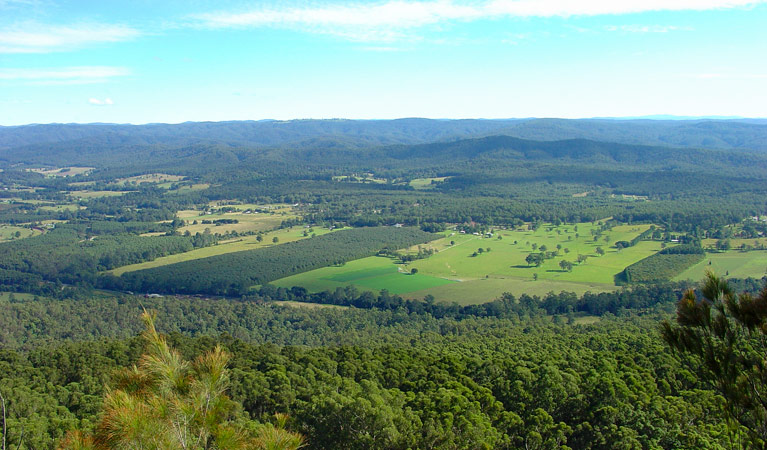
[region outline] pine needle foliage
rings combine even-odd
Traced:
[[[236,404],[226,394],[229,383],[227,364],[231,356],[219,346],[189,363],[155,330],[155,316],[145,311],[142,316],[146,328],[143,335],[148,347],[137,364],[117,373],[115,387],[108,388],[104,399],[102,416],[91,436],[78,431],[70,432],[60,445],[61,450],[230,450],[250,449],[287,450],[297,449],[303,445],[303,436],[285,430],[286,419],[278,417],[277,426],[269,424],[257,427],[257,433],[249,432],[235,420]]]
[[[724,399],[727,416],[732,422],[734,433],[733,442],[735,446],[767,449],[767,285],[756,298],[749,294],[736,295],[724,280],[709,272],[700,289],[701,299],[697,296],[694,290],[688,290],[678,304],[676,323],[664,322],[661,329],[662,337],[670,347],[696,370],[703,381],[711,385]],[[740,430],[745,430],[745,436],[741,435]]]

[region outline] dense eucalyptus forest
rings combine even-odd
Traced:
[[[436,121],[410,119],[393,121],[321,121],[188,123],[177,125],[35,125],[0,128],[0,393],[4,401],[7,448],[146,448],[144,439],[162,439],[164,448],[312,448],[572,449],[765,448],[767,301],[764,251],[767,245],[767,124],[760,121],[640,121],[580,120]],[[462,301],[462,286],[508,286],[477,301]],[[184,447],[172,436],[181,429],[200,438]],[[485,273],[466,275],[466,268],[482,266]]]

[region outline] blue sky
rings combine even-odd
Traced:
[[[108,122],[127,123],[314,118],[360,118],[383,119],[403,117],[468,118],[640,116],[657,114],[767,117],[767,1],[737,0],[405,0],[372,2],[152,0],[110,1],[0,0],[0,125],[60,122]]]

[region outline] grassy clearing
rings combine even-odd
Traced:
[[[432,256],[398,267],[390,258],[374,257],[349,262],[339,267],[328,267],[281,279],[272,284],[284,287],[302,286],[313,292],[328,290],[351,284],[363,289],[379,290],[385,289],[408,298],[422,298],[427,295],[434,295],[438,300],[466,304],[483,303],[497,298],[503,293],[544,295],[549,292],[571,291],[581,295],[587,291],[602,292],[615,290],[614,276],[629,265],[659,251],[661,247],[660,242],[644,241],[620,251],[609,246],[620,240],[630,240],[647,229],[650,225],[635,225],[619,226],[603,235],[609,237],[606,243],[603,236],[595,243],[590,230],[597,227],[589,223],[581,223],[576,231],[574,225],[544,226],[535,231],[525,229],[513,230],[496,230],[492,237],[446,232],[444,238],[419,246],[437,251]],[[560,255],[543,263],[540,267],[528,266],[524,259],[533,251],[533,244],[545,245],[550,252],[561,246]],[[563,271],[558,264],[562,259],[575,263],[572,272]],[[590,255],[584,263],[576,264],[577,254]],[[596,247],[603,247],[605,256],[597,256]],[[418,246],[404,250],[408,253],[418,253]],[[477,256],[471,256],[480,248],[486,250]],[[413,268],[419,269],[417,275],[408,275]]]
[[[152,268],[186,261],[229,253],[271,246],[306,238],[303,235],[304,227],[292,227],[292,228],[276,230],[263,235],[263,241],[258,243],[257,236],[245,236],[229,241],[225,241],[213,246],[193,250],[189,252],[171,255],[155,259],[156,260],[120,267],[109,272],[118,276],[124,273],[144,269]],[[328,229],[315,228],[316,235],[321,235],[330,232]],[[271,242],[275,236],[279,239],[278,244]]]
[[[433,181],[436,183],[444,181],[451,177],[434,177],[430,178],[419,178],[411,180],[409,184],[412,187],[417,190],[429,190],[434,188],[436,186],[431,182]]]
[[[0,292],[0,301],[9,301],[11,296],[15,297],[17,299],[30,300],[34,298],[33,294],[24,293],[6,292]]]
[[[706,270],[711,270],[718,275],[736,278],[746,278],[750,277],[761,278],[767,275],[767,251],[755,251],[743,252],[733,250],[721,253],[707,253],[701,262],[689,268],[673,279],[676,281],[687,280],[700,281],[704,276]]]
[[[50,205],[42,206],[38,209],[45,211],[52,211],[56,212],[67,211],[77,211],[83,208],[79,205],[73,204],[59,204],[57,205]]]
[[[322,304],[305,302],[287,301],[273,301],[269,303],[279,306],[284,306],[297,308],[318,309],[349,309],[346,306]]]
[[[67,194],[72,198],[77,199],[81,199],[100,198],[105,197],[120,196],[132,191],[104,191],[82,190],[74,190],[76,191],[71,191]]]
[[[385,184],[389,181],[384,178],[377,178],[371,174],[359,174],[361,175],[339,176],[334,176],[333,179],[335,181],[342,181],[356,183],[366,183]]]
[[[747,239],[733,238],[731,239],[727,239],[730,243],[731,249],[738,249],[744,245],[754,247],[763,246],[767,246],[767,239],[763,238],[751,238]],[[707,249],[716,249],[716,244],[719,239],[703,239],[701,242],[701,246]]]
[[[3,224],[0,227],[0,241],[5,241],[18,239],[25,238],[41,234],[39,231],[28,228]],[[18,237],[16,237],[16,233],[20,233]]]
[[[176,189],[169,192],[169,194],[193,191],[204,190],[209,188],[211,184],[205,183],[195,183],[193,184],[185,184],[180,186]],[[163,183],[161,186],[167,189],[171,187],[172,183]]]
[[[186,177],[177,175],[173,175],[161,173],[151,173],[153,174],[148,174],[118,179],[115,181],[119,184],[126,184],[133,183],[137,184],[150,183],[154,183],[177,182],[185,179]]]
[[[94,167],[83,167],[69,166],[71,167],[57,168],[43,168],[27,169],[28,171],[38,173],[43,175],[47,177],[63,177],[74,176],[78,175],[85,174],[95,169]]]
[[[187,222],[188,224],[178,230],[182,233],[188,231],[193,234],[200,232],[201,233],[208,229],[213,233],[225,233],[231,231],[236,231],[239,233],[251,231],[267,231],[279,227],[284,220],[291,219],[298,217],[288,208],[282,208],[269,213],[253,213],[247,214],[243,212],[251,208],[240,208],[244,205],[231,205],[241,210],[239,212],[227,213],[218,213],[199,215],[203,212],[195,210],[182,210],[177,212],[177,217]],[[217,224],[202,224],[203,220],[209,221],[222,220],[237,220],[238,223],[215,225]],[[199,222],[194,225],[194,221]]]
[[[532,279],[536,273],[539,280],[565,281],[569,282],[613,284],[615,275],[629,265],[660,250],[660,242],[644,241],[620,251],[608,246],[619,240],[629,240],[647,229],[649,225],[616,227],[608,233],[609,243],[600,238],[598,242],[594,242],[590,232],[591,224],[579,224],[577,233],[572,226],[562,226],[558,228],[542,227],[535,231],[529,230],[512,231],[504,230],[497,232],[491,238],[457,234],[445,238],[432,244],[438,253],[425,260],[415,261],[410,265],[425,274],[463,281],[485,278],[505,278]],[[556,250],[557,245],[561,245],[560,255],[544,262],[540,267],[528,266],[525,259],[529,253],[540,251],[540,245],[545,245],[548,251]],[[574,263],[572,272],[563,271],[558,264],[563,259]],[[580,265],[576,263],[579,253],[590,257]],[[605,256],[597,256],[596,247],[602,247],[605,251]],[[472,256],[480,248],[486,249],[484,253]],[[537,244],[537,250],[533,250],[533,244]],[[450,241],[455,241],[455,245],[449,245]],[[496,238],[500,235],[502,240]]]
[[[432,295],[440,302],[454,302],[461,305],[480,304],[499,298],[503,293],[508,292],[518,297],[523,294],[543,296],[550,292],[558,293],[562,291],[573,292],[580,296],[586,292],[605,292],[617,290],[618,287],[600,283],[584,283],[550,280],[536,280],[513,277],[504,278],[492,278],[471,280],[458,283],[405,293],[403,297],[415,299],[421,299],[427,295]]]
[[[275,286],[283,287],[302,286],[312,292],[331,290],[349,285],[354,285],[364,290],[378,291],[385,289],[394,294],[401,294],[448,284],[456,284],[453,281],[421,274],[414,274],[400,272],[398,266],[394,264],[391,258],[373,256],[352,261],[343,265],[326,267],[288,277],[272,282]]]
[[[581,317],[575,317],[574,321],[576,325],[591,325],[596,323],[600,321],[601,318],[597,316],[583,316]]]

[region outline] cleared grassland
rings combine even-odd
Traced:
[[[453,281],[422,274],[413,274],[401,272],[391,258],[374,256],[348,262],[342,265],[326,267],[280,279],[271,283],[280,287],[302,286],[312,292],[316,292],[328,290],[332,291],[339,287],[354,285],[364,290],[378,291],[385,289],[394,294],[400,294],[450,284],[457,284]]]
[[[64,177],[85,174],[95,169],[94,167],[81,167],[72,166],[68,167],[49,169],[44,168],[32,169],[28,169],[28,171],[38,173],[50,177]]]
[[[0,301],[9,301],[11,296],[12,296],[17,299],[30,300],[36,297],[32,294],[24,293],[0,292]]]
[[[137,183],[135,184],[150,183],[154,183],[177,182],[185,179],[186,177],[177,175],[173,175],[161,173],[154,173],[148,174],[124,178],[117,179],[116,182],[120,184]]]
[[[718,275],[736,278],[746,278],[750,277],[759,278],[763,277],[767,275],[767,251],[761,250],[756,251],[742,252],[735,250],[731,250],[723,253],[707,253],[701,262],[689,268],[673,279],[676,281],[687,280],[700,281],[704,276],[706,270],[711,270]]]
[[[72,198],[77,199],[83,199],[98,198],[107,197],[120,196],[132,191],[104,191],[82,190],[74,190],[76,191],[71,191],[67,194]]]
[[[201,233],[208,229],[213,233],[225,233],[231,231],[236,231],[239,233],[251,231],[257,232],[271,230],[280,226],[284,220],[293,219],[297,217],[289,208],[281,208],[269,213],[255,213],[245,214],[243,211],[254,208],[243,207],[246,205],[231,205],[241,211],[240,212],[208,214],[200,215],[202,211],[194,210],[182,210],[177,212],[177,217],[187,222],[188,224],[178,229],[182,233],[188,231],[193,234],[197,233]],[[209,221],[222,220],[236,220],[238,223],[216,225],[217,224],[202,224],[203,220]],[[194,225],[194,221],[199,222]]]
[[[451,177],[434,177],[430,178],[419,178],[411,180],[409,184],[412,187],[417,190],[429,190],[435,188],[431,181],[438,182],[442,182]]]
[[[767,239],[763,238],[749,238],[745,239],[735,238],[730,239],[726,239],[730,242],[731,249],[739,249],[743,245],[755,247],[762,245],[767,246]],[[715,249],[718,239],[703,239],[701,242],[701,246],[705,248]]]
[[[304,227],[291,227],[293,228],[282,229],[263,234],[263,241],[258,243],[257,236],[246,236],[229,241],[220,242],[218,245],[196,249],[189,252],[176,254],[163,257],[151,261],[120,267],[108,272],[117,276],[133,271],[151,268],[213,256],[242,251],[250,250],[277,245],[288,242],[304,239],[303,233]],[[315,228],[315,234],[320,235],[330,232],[328,229]],[[272,242],[275,236],[280,241],[276,244]]]
[[[432,294],[437,300],[467,304],[483,303],[495,299],[505,292],[543,295],[549,292],[569,291],[577,293],[615,291],[614,277],[627,266],[655,253],[661,249],[661,242],[643,241],[634,246],[619,251],[611,245],[620,240],[629,241],[647,229],[650,225],[632,225],[618,226],[607,232],[595,242],[590,230],[598,227],[589,223],[580,223],[576,232],[574,225],[544,226],[534,231],[524,228],[516,230],[496,230],[491,238],[445,231],[444,238],[407,249],[405,253],[417,253],[418,247],[434,249],[436,253],[426,259],[417,260],[405,265],[397,264],[391,258],[373,257],[349,262],[342,266],[328,267],[277,280],[273,284],[283,287],[302,286],[313,292],[328,290],[351,284],[363,289],[379,290],[384,289],[408,298],[421,298]],[[556,250],[557,245],[561,245],[560,255],[543,263],[540,267],[528,266],[524,259],[533,251],[532,244],[545,245],[548,251]],[[561,270],[559,263],[562,259],[575,263],[571,272]],[[576,264],[577,254],[590,256],[584,263]],[[602,247],[605,251],[604,256],[597,256],[596,247]],[[485,249],[484,253],[472,256],[479,248]],[[409,274],[412,268],[419,269],[416,275]],[[533,279],[535,273],[539,280]]]
[[[29,237],[35,235],[41,234],[39,231],[28,228],[9,225],[4,224],[0,226],[0,240],[8,240],[19,239]],[[19,237],[15,237],[17,232],[20,233]]]
[[[285,301],[271,301],[270,304],[281,306],[292,307],[296,308],[317,309],[348,309],[348,307],[339,305],[333,305],[313,303],[307,302]]]

